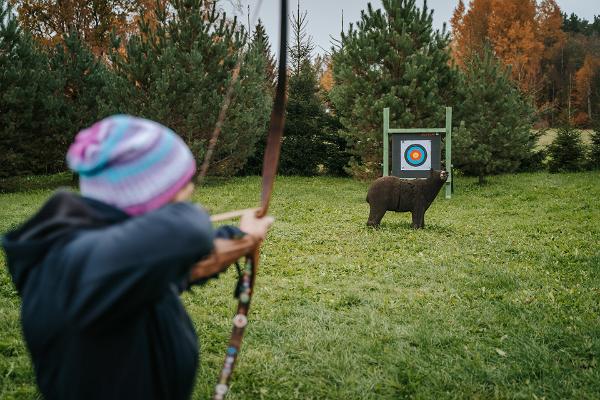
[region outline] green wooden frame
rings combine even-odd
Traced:
[[[452,126],[452,107],[446,107],[446,122],[444,128],[408,128],[394,129],[390,128],[389,124],[390,108],[383,108],[383,176],[389,176],[389,134],[399,134],[432,133],[445,133],[445,155],[446,169],[448,173],[448,178],[446,184],[446,190],[445,195],[446,199],[450,199],[452,194],[452,173],[451,150]]]

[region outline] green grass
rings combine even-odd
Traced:
[[[247,333],[233,378],[230,399],[463,399],[596,399],[600,397],[600,175],[596,173],[550,175],[546,173],[491,177],[488,185],[478,187],[472,179],[458,178],[453,200],[437,199],[426,215],[426,230],[410,230],[410,214],[387,214],[379,231],[365,227],[369,208],[364,200],[368,184],[345,179],[321,178],[278,178],[271,211],[277,220],[265,244]],[[202,348],[194,399],[208,399],[220,367],[230,330],[235,301],[231,296],[236,276],[231,270],[219,279],[182,297],[194,321]],[[21,337],[18,316],[19,302],[2,261],[0,276],[0,398],[36,398],[33,375]],[[260,182],[255,177],[213,183],[197,192],[196,199],[216,212],[255,205]],[[26,219],[51,192],[38,186],[27,191],[0,195],[0,229],[5,230]]]

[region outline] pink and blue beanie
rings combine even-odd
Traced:
[[[140,215],[158,208],[168,203],[178,191],[190,181],[196,170],[195,160],[191,152],[182,139],[171,130],[161,124],[148,120],[125,115],[116,115],[107,118],[78,133],[67,154],[67,161],[70,168],[80,175],[80,190],[82,195],[110,204],[132,215]]]

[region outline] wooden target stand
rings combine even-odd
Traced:
[[[444,128],[412,128],[392,129],[389,125],[390,108],[384,108],[383,113],[383,176],[389,176],[389,135],[393,134],[393,167],[392,172],[394,176],[411,179],[427,177],[430,168],[440,169],[440,135],[445,133],[445,163],[448,176],[446,183],[445,198],[450,200],[453,190],[453,178],[451,156],[452,112],[452,107],[446,107],[446,122]]]

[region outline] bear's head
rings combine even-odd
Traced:
[[[442,181],[446,181],[448,177],[448,175],[449,175],[447,171],[443,170],[442,169],[439,173],[440,178]]]
[[[430,178],[434,178],[434,179],[438,178],[443,182],[445,182],[447,180],[448,176],[448,172],[444,170],[438,170],[430,169]]]

